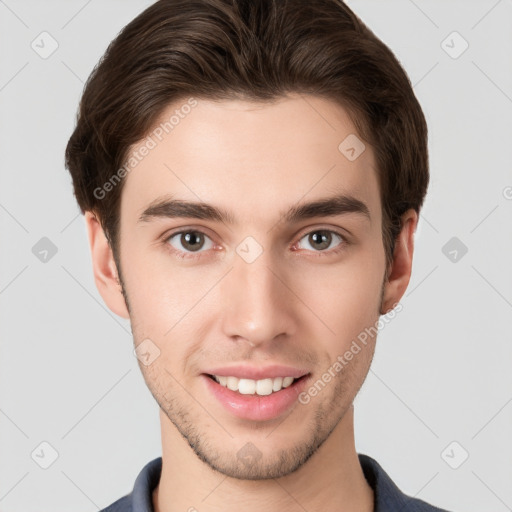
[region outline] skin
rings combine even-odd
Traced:
[[[355,161],[349,161],[337,148],[347,135],[358,133],[343,107],[320,97],[291,95],[272,103],[197,100],[197,106],[127,175],[121,203],[120,246],[121,275],[103,232],[92,211],[85,213],[96,284],[107,306],[121,317],[130,318],[135,346],[148,337],[160,349],[160,355],[148,366],[139,363],[147,385],[160,407],[163,465],[160,483],[153,493],[154,510],[169,512],[191,510],[210,511],[311,510],[372,512],[374,495],[364,476],[355,450],[353,400],[367,376],[377,340],[371,337],[349,364],[306,405],[297,402],[283,416],[267,421],[251,421],[232,416],[209,393],[200,374],[211,367],[245,362],[258,367],[274,363],[307,368],[314,383],[365,329],[376,325],[380,315],[394,308],[404,293],[410,280],[417,215],[414,210],[406,211],[387,281],[381,230],[381,205],[373,150],[370,145]],[[159,218],[143,223],[137,221],[144,208],[164,193],[186,201],[202,201],[230,211],[235,223],[184,218]],[[288,224],[282,214],[295,205],[340,193],[350,194],[368,205],[371,221],[356,213],[312,218]],[[180,243],[180,235],[165,240],[181,228],[202,231],[207,237],[199,253]],[[249,235],[264,249],[260,256],[248,264],[235,249]],[[308,235],[321,229],[337,231],[327,248],[319,249]],[[261,456],[251,464],[244,464],[236,454],[250,441]],[[167,119],[180,104],[172,104],[161,117]],[[128,300],[129,310],[123,296],[121,283]]]

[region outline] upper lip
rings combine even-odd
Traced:
[[[205,373],[210,374],[208,375],[232,376],[239,378],[239,379],[244,378],[255,380],[260,380],[268,378],[285,377],[290,377],[299,378],[309,373],[303,369],[280,365],[273,365],[262,367],[258,367],[243,365],[233,366],[219,367],[207,370]]]

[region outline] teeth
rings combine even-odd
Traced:
[[[275,393],[275,391],[279,391],[282,387],[283,379],[282,377],[278,377],[274,379],[273,380],[273,384],[272,389]]]
[[[249,379],[240,379],[238,383],[238,389],[239,393],[244,394],[253,394],[256,392],[256,388],[257,384],[256,381]]]
[[[255,390],[256,394],[264,396],[269,395],[273,392],[273,379],[269,378],[265,379],[256,381],[256,382]]]
[[[293,377],[284,377],[283,379],[282,386],[286,388],[287,387],[292,384],[293,380],[294,380]]]
[[[227,377],[227,385],[226,383],[227,388],[233,391],[237,391],[238,389],[239,379],[235,377]]]
[[[273,379],[269,378],[259,380],[245,379],[246,378],[239,379],[233,376],[221,376],[213,375],[214,379],[223,386],[233,391],[237,391],[242,394],[246,394],[250,395],[255,394],[262,396],[269,395],[282,389],[290,386],[295,380],[293,377],[278,377]]]

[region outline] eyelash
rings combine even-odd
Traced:
[[[173,232],[164,236],[163,242],[167,249],[175,256],[180,259],[197,260],[204,256],[205,251],[200,251],[196,253],[176,250],[168,243],[173,237],[187,233],[200,233],[211,240],[211,238],[203,231],[199,229],[182,229],[179,231]],[[313,257],[323,257],[325,254],[330,255],[337,254],[345,250],[349,242],[345,236],[338,231],[332,229],[322,228],[316,228],[305,233],[300,237],[297,243],[304,238],[309,235],[316,232],[327,232],[336,235],[341,238],[341,242],[333,249],[318,251],[307,251],[309,252],[313,252]]]

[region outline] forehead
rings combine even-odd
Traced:
[[[372,219],[380,216],[380,201],[373,149],[360,138],[346,110],[336,102],[310,95],[291,95],[273,102],[253,102],[238,100],[216,101],[186,98],[167,106],[147,136],[132,147],[125,167],[128,171],[122,197],[121,214],[134,222],[147,205],[164,194],[170,194],[181,199],[221,205],[238,212],[241,219],[253,217],[255,212],[273,222],[273,215],[284,206],[343,193],[351,195],[365,202],[370,208]]]

